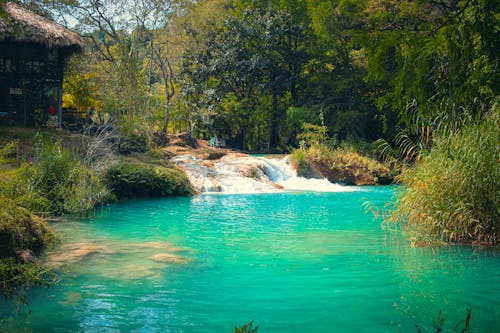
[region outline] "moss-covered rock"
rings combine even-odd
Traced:
[[[333,150],[321,145],[314,145],[306,151],[297,151],[292,154],[292,161],[297,169],[299,176],[310,178],[323,177],[334,183],[342,183],[348,185],[365,185],[388,184],[392,183],[394,177],[390,169],[377,161],[359,154],[353,151],[344,149],[337,149]]]
[[[173,167],[154,166],[142,164],[135,164],[123,162],[114,165],[107,169],[104,176],[104,181],[114,194],[119,199],[141,197],[158,197],[174,195],[188,195],[193,193],[190,183],[183,172]]]
[[[54,240],[54,235],[44,220],[37,216],[30,213],[25,209],[16,205],[10,199],[0,198],[0,258],[9,257],[15,257],[22,261],[28,261],[29,254],[25,251],[32,251],[36,253]]]

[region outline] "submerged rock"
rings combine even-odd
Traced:
[[[164,250],[168,252],[173,253],[187,252],[191,251],[191,249],[184,247],[177,246],[173,244],[168,242],[158,241],[152,241],[148,242],[140,243],[132,245],[132,247],[143,248]]]
[[[191,261],[191,259],[186,257],[170,253],[159,253],[154,255],[150,258],[150,259],[154,261],[165,263],[180,264],[184,264]]]
[[[132,265],[127,265],[120,267],[120,269],[114,272],[116,273],[114,277],[121,279],[132,280],[139,279],[147,277],[153,277],[159,275],[156,273],[149,267],[142,265],[138,265],[130,264]]]
[[[49,265],[56,266],[64,265],[65,264],[76,263],[88,256],[93,254],[104,253],[111,253],[108,249],[103,246],[97,244],[89,243],[72,243],[64,246],[57,251],[52,251],[47,253],[47,260],[46,260]]]

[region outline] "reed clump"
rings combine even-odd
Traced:
[[[500,225],[500,149],[498,141],[500,137],[500,113],[498,108],[494,108],[479,121],[470,121],[458,130],[438,137],[431,151],[420,159],[413,167],[405,169],[398,179],[405,185],[404,189],[398,194],[396,208],[390,219],[401,222],[411,230],[413,242],[417,245],[426,245],[447,242],[497,245]]]

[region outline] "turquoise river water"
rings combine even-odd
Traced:
[[[253,320],[261,333],[310,332],[417,332],[416,324],[425,332],[435,332],[432,328],[440,310],[446,318],[444,332],[460,332],[454,326],[465,318],[467,308],[472,309],[471,332],[500,332],[500,256],[496,251],[466,247],[412,248],[399,232],[384,231],[381,222],[365,211],[364,203],[368,201],[379,207],[390,201],[394,187],[368,187],[355,191],[331,193],[298,192],[243,195],[200,195],[195,197],[132,201],[115,204],[97,213],[92,219],[61,222],[54,225],[61,238],[61,245],[46,259],[61,269],[62,282],[54,288],[32,290],[29,294],[31,314],[24,308],[18,313],[3,302],[0,306],[0,332],[232,332],[234,326]]]

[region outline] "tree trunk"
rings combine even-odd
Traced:
[[[166,100],[165,107],[165,116],[163,129],[163,133],[168,134],[168,127],[170,119],[170,102],[175,93],[172,76],[173,76],[173,72],[170,63],[166,62],[166,67],[165,65],[161,68],[164,76],[165,96]]]
[[[294,78],[292,78],[290,82],[290,92],[292,100],[293,105],[296,105],[298,101],[298,99],[296,87],[296,82]]]
[[[166,136],[168,133],[169,118],[170,112],[170,101],[171,95],[170,97],[169,89],[168,78],[164,76],[165,94],[166,101],[165,106],[165,112],[164,123],[162,131]]]
[[[168,134],[169,117],[170,109],[169,101],[168,100],[165,106],[165,116],[163,129],[163,133]]]
[[[270,148],[273,148],[277,146],[279,140],[278,135],[278,128],[277,123],[278,119],[278,109],[277,111],[278,105],[278,97],[276,93],[273,93],[272,98],[272,107],[271,120],[270,137],[269,144]]]

